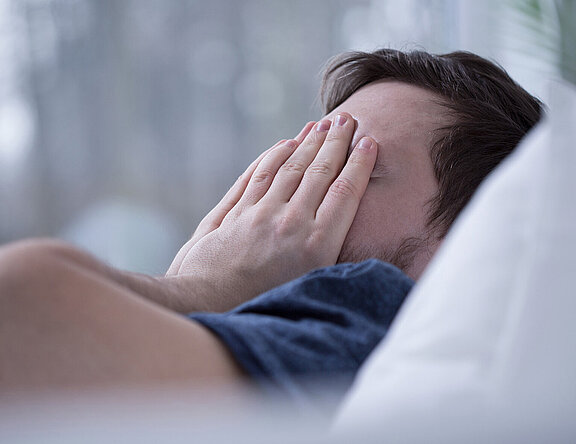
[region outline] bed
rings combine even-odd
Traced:
[[[440,250],[402,308],[390,332],[365,363],[332,424],[325,424],[321,418],[291,416],[279,405],[270,406],[253,399],[217,395],[183,387],[160,392],[117,392],[112,395],[88,393],[57,400],[50,396],[12,402],[0,397],[0,442],[133,442],[296,443],[368,443],[557,442],[576,442],[576,292],[573,287],[576,268],[576,88],[556,82],[550,86],[550,112],[501,166],[485,181],[446,238]]]

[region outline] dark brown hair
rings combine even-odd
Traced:
[[[436,93],[452,118],[449,126],[438,129],[438,136],[431,149],[431,157],[436,177],[439,183],[439,190],[432,203],[429,225],[440,238],[444,236],[457,216],[467,203],[481,182],[517,145],[525,135],[539,120],[542,110],[542,103],[522,88],[499,66],[477,55],[467,52],[454,52],[442,55],[434,55],[421,51],[404,52],[390,49],[382,49],[371,53],[359,52],[345,53],[331,60],[324,73],[321,91],[321,99],[326,113],[330,112],[360,88],[372,82],[384,80],[395,80],[421,87]]]

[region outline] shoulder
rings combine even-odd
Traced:
[[[413,281],[399,269],[394,265],[375,259],[370,259],[365,261],[357,263],[342,263],[327,267],[315,270],[303,276],[301,279],[305,280],[310,279],[315,279],[332,278],[337,279],[341,278],[346,279],[364,279],[368,277],[376,277],[383,280],[394,279],[405,282],[413,286]]]
[[[287,284],[287,289],[301,289],[305,290],[310,288],[318,292],[326,290],[333,294],[335,290],[346,293],[351,291],[357,294],[366,292],[378,294],[383,292],[388,293],[392,291],[405,294],[413,287],[414,281],[393,265],[374,259],[358,263],[343,263],[313,271]]]
[[[267,292],[237,308],[235,312],[245,312],[255,310],[269,310],[275,313],[290,311],[310,310],[349,311],[363,312],[368,316],[380,317],[385,314],[387,318],[389,311],[393,306],[395,312],[414,285],[414,281],[393,265],[378,260],[372,259],[359,263],[344,263],[316,270]]]
[[[258,380],[264,379],[296,399],[314,398],[310,387],[298,378],[305,376],[324,378],[328,375],[342,377],[343,390],[351,383],[354,375],[360,365],[385,334],[413,284],[412,280],[394,266],[377,260],[370,260],[360,263],[347,263],[319,269],[269,291],[225,314],[196,314],[191,317],[211,329],[226,345],[242,368],[250,375]]]

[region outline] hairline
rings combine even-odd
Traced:
[[[440,239],[444,238],[447,230],[442,227],[442,223],[435,224],[433,218],[434,207],[441,205],[438,201],[441,196],[440,180],[433,157],[434,151],[444,144],[447,134],[452,130],[458,127],[460,112],[457,110],[458,104],[451,98],[430,87],[394,77],[386,77],[361,84],[346,96],[344,96],[330,108],[323,104],[325,114],[332,112],[352,96],[368,86],[385,83],[398,83],[412,87],[426,92],[433,96],[427,99],[447,112],[442,116],[448,120],[446,124],[432,130],[432,133],[426,147],[431,165],[438,185],[435,194],[425,202],[424,207],[431,208],[431,211],[426,211],[426,218],[427,240],[434,236]]]

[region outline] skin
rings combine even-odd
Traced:
[[[430,148],[434,140],[434,130],[446,125],[449,121],[443,116],[444,108],[438,104],[439,97],[424,89],[395,81],[385,81],[367,85],[356,92],[326,117],[330,118],[340,112],[348,112],[359,123],[352,143],[369,133],[379,145],[377,161],[354,221],[347,236],[339,261],[357,262],[373,256],[392,263],[397,250],[411,238],[416,243],[417,249],[411,253],[406,265],[401,266],[404,272],[414,279],[419,277],[441,242],[427,227],[427,215],[430,209],[429,202],[439,189],[430,157]]]
[[[240,178],[220,203],[202,222],[190,241],[178,253],[168,272],[168,276],[184,276],[192,274],[204,283],[201,287],[210,290],[211,294],[223,295],[224,310],[252,298],[265,291],[295,278],[313,269],[335,264],[367,184],[377,153],[377,144],[368,136],[357,141],[349,159],[345,160],[355,128],[355,120],[348,113],[339,113],[331,120],[325,119],[312,126],[307,125],[303,130],[307,135],[296,151],[285,144],[278,145]],[[369,156],[369,172],[366,160]]]
[[[253,297],[259,292],[318,267],[335,263],[366,187],[377,156],[377,143],[366,137],[367,143],[359,143],[346,160],[354,129],[354,120],[344,113],[340,118],[307,125],[295,140],[281,142],[263,155],[243,174],[222,201],[204,220],[191,240],[178,255],[166,277],[156,278],[123,272],[109,267],[83,252],[63,243],[49,240],[23,241],[0,248],[0,391],[54,388],[97,388],[133,385],[145,385],[192,381],[221,386],[244,382],[244,375],[226,348],[204,327],[179,315],[177,311],[224,310]],[[214,270],[212,264],[223,265]]]
[[[200,381],[204,384],[229,385],[244,381],[244,376],[227,349],[203,326],[180,316],[176,312],[224,311],[284,282],[319,267],[330,265],[350,254],[362,255],[372,245],[391,252],[407,237],[427,237],[425,225],[427,202],[437,189],[427,151],[440,114],[428,92],[399,83],[378,83],[362,88],[323,121],[308,124],[294,140],[279,142],[255,161],[201,223],[190,241],[180,250],[165,277],[156,278],[123,272],[109,267],[89,255],[66,244],[49,240],[23,241],[0,248],[0,390],[102,387]],[[416,256],[411,273],[417,276],[437,245],[430,242]]]

